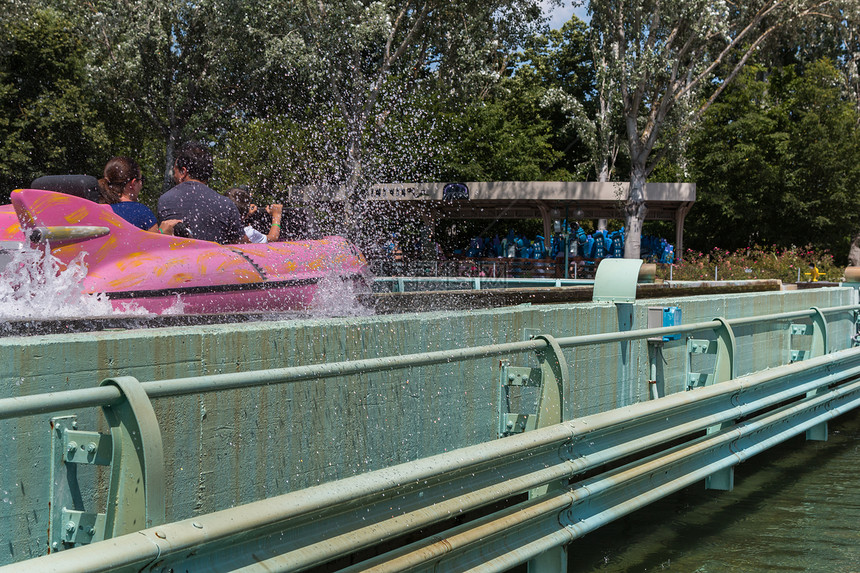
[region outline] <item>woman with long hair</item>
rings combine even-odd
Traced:
[[[140,167],[136,161],[124,156],[118,156],[110,159],[105,166],[103,176],[98,182],[101,202],[109,204],[116,214],[141,229],[153,232],[158,232],[157,218],[150,209],[137,201],[140,192],[143,186],[143,179]]]

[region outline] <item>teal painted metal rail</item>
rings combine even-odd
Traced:
[[[860,348],[845,350],[577,420],[562,422],[560,418],[567,385],[562,348],[713,330],[718,333],[716,345],[732,345],[731,327],[764,322],[810,319],[823,351],[826,347],[826,315],[858,310],[854,305],[731,320],[718,320],[682,326],[563,338],[544,336],[521,342],[358,361],[141,383],[128,378],[97,388],[0,400],[0,419],[86,407],[101,407],[114,411],[112,426],[133,435],[153,426],[146,399],[340,376],[531,351],[538,352],[545,376],[537,429],[532,431],[172,524],[158,524],[159,469],[152,452],[160,446],[160,435],[126,443],[125,450],[138,452],[138,469],[130,474],[143,480],[146,495],[129,511],[143,517],[135,534],[126,525],[105,533],[106,540],[5,567],[0,570],[91,571],[165,570],[172,567],[213,570],[299,571],[446,520],[457,514],[531,491],[530,499],[361,563],[385,570],[439,569],[500,571],[531,559],[545,570],[560,569],[560,546],[607,522],[696,481],[725,471],[744,459],[805,430],[809,439],[826,438],[825,421],[860,404]],[[612,468],[581,481],[577,476],[608,464]],[[734,353],[726,348],[717,358],[731,362]],[[617,468],[611,465],[632,456],[640,458]]]
[[[185,378],[168,379],[141,383],[149,399],[284,383],[289,383],[446,363],[454,361],[483,358],[535,351],[549,346],[546,340],[536,339],[527,341],[342,362]],[[820,312],[826,315],[860,310],[860,306],[846,305],[818,310],[813,309],[727,320],[718,320],[668,327],[558,338],[554,339],[562,349],[616,342],[621,342],[721,329],[726,325],[733,327],[770,322],[783,322],[799,319],[817,317]],[[94,388],[73,390],[10,398],[0,400],[0,419],[87,407],[96,407],[113,404],[122,399],[121,393],[113,387],[103,386]]]
[[[535,278],[461,277],[375,277],[373,286],[374,292],[394,292],[398,293],[411,292],[449,290],[476,290],[520,288],[540,288],[594,285],[594,279]]]

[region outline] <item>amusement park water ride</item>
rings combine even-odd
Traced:
[[[321,281],[335,279],[364,285],[370,276],[366,261],[357,248],[341,237],[331,236],[316,240],[254,244],[228,245],[143,231],[116,215],[109,206],[68,194],[34,189],[18,189],[11,194],[11,205],[0,206],[0,248],[11,249],[21,244],[51,252],[62,268],[81,263],[88,270],[82,284],[85,293],[103,293],[117,310],[131,305],[159,315],[181,302],[183,313],[193,314],[224,312],[301,310],[311,305]]]

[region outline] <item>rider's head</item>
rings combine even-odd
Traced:
[[[251,204],[251,196],[249,190],[244,187],[234,187],[227,191],[226,195],[234,202],[243,218],[247,218],[248,217]]]
[[[99,180],[99,190],[102,203],[112,204],[120,201],[124,190],[128,184],[136,180],[142,181],[141,170],[137,162],[130,158],[123,156],[118,156],[110,159],[104,167],[103,178]],[[136,192],[140,192],[140,187],[138,187]]]
[[[202,144],[195,142],[188,142],[181,147],[176,154],[174,165],[174,178],[179,182],[186,179],[192,179],[207,183],[213,172],[213,159],[207,147]]]

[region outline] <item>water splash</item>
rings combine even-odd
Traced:
[[[332,317],[369,316],[373,314],[373,310],[361,305],[358,295],[369,292],[369,288],[361,281],[344,280],[337,272],[331,272],[320,280],[313,300],[308,310],[313,318]]]
[[[164,310],[161,314],[164,315],[185,315],[185,304],[180,295],[177,294],[171,306]]]
[[[85,317],[118,315],[144,315],[149,313],[135,305],[129,305],[116,311],[103,293],[92,294],[84,293],[82,283],[87,273],[87,268],[84,260],[87,253],[81,253],[64,267],[53,255],[22,245],[0,249],[0,267],[0,319],[10,320]]]

